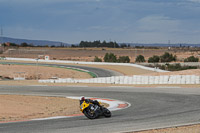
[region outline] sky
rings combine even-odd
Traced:
[[[200,0],[0,0],[0,24],[3,29],[3,36],[16,38],[27,39],[42,40],[61,41],[67,43],[75,44],[81,41],[92,41],[96,40],[115,41],[121,43],[193,43],[200,44]]]

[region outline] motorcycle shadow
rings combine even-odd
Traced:
[[[94,119],[90,119],[86,117],[83,116],[81,119],[82,120],[96,120],[109,119],[113,117],[116,117],[114,116],[110,117],[100,116],[99,117]]]

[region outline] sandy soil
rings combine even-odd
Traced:
[[[24,58],[35,58],[42,57],[42,55],[49,55],[50,59],[65,60],[87,61],[93,61],[95,56],[99,56],[98,57],[103,59],[104,55],[107,53],[113,53],[119,57],[120,56],[129,56],[131,62],[135,62],[135,56],[136,58],[140,54],[144,56],[147,61],[150,56],[157,55],[159,56],[163,54],[165,53],[163,52],[169,52],[175,55],[177,55],[177,57],[179,61],[183,61],[183,59],[193,55],[197,57],[200,53],[200,50],[193,48],[194,49],[180,48],[171,48],[169,51],[167,48],[155,49],[138,49],[132,48],[128,49],[124,48],[125,49],[119,48],[116,49],[112,48],[36,48],[30,47],[32,48],[16,48],[18,49],[12,48],[8,48],[8,49],[5,53],[1,54],[1,56],[14,57],[19,58],[17,57]]]
[[[64,116],[68,115],[81,113],[79,109],[79,101],[77,100],[69,99],[67,98],[51,97],[31,96],[9,95],[0,95],[0,122],[3,121],[11,121],[26,120],[36,118],[41,118],[57,116]]]
[[[37,75],[38,77],[38,79],[48,79],[53,77],[62,78],[90,78],[92,77],[88,74],[84,72],[81,72],[73,70],[61,68],[46,67],[42,66],[34,66],[16,65],[4,65],[0,64],[0,76],[3,77],[7,77],[12,79],[17,76],[19,76],[24,77],[24,72],[25,74],[26,79],[37,79]],[[21,73],[22,71],[23,73]],[[22,74],[19,74],[20,73]]]
[[[121,66],[105,65],[94,65],[86,64],[88,65],[82,64],[68,64],[70,65],[77,66],[75,65],[80,66],[84,66],[93,67],[106,69],[111,70],[113,70],[128,76],[133,75],[149,74],[153,73],[157,73],[158,72],[149,71],[151,70],[146,70],[139,68],[128,66]],[[34,65],[33,70],[35,69],[35,71],[37,71],[37,67],[35,66]],[[80,74],[80,78],[83,77],[83,78],[87,76],[82,75],[82,77]],[[24,61],[24,63],[34,63],[32,62],[28,62]],[[41,65],[39,69],[38,70],[40,74],[40,71],[39,71],[41,67]],[[9,62],[13,62],[13,61],[7,61]],[[6,60],[3,62],[7,62]],[[19,61],[15,61],[14,62],[18,62]],[[70,75],[68,76],[72,76],[74,75]],[[48,68],[46,67],[45,67],[46,69]],[[75,72],[77,71],[72,71]],[[82,74],[84,73],[79,73]],[[22,62],[21,60],[20,62]],[[45,64],[44,62],[43,64]],[[61,64],[60,62],[59,64]],[[1,68],[1,64],[0,67]],[[1,70],[0,71],[1,73]]]
[[[132,132],[135,133],[200,133],[200,124],[196,124],[198,125],[191,125],[187,126],[175,127],[163,129],[156,129],[144,131]]]
[[[166,72],[162,73],[164,72],[160,72],[150,73],[144,74],[142,75],[147,75],[151,76],[149,75],[153,76],[168,75],[195,75],[200,76],[200,69],[190,69],[190,70],[176,71],[170,72]]]

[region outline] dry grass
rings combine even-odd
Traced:
[[[166,73],[160,72],[150,73],[142,74],[145,75],[153,76],[168,75],[195,75],[200,76],[200,69],[191,69],[187,70],[178,71],[168,72],[164,72]]]
[[[26,79],[32,80],[33,79],[48,79],[53,77],[62,78],[91,78],[91,77],[88,73],[82,72],[77,71],[68,69],[60,68],[47,67],[41,66],[34,66],[16,65],[4,65],[0,64],[0,76],[3,77],[7,77],[12,79],[17,76],[19,76],[23,77],[25,75],[23,74],[17,74],[20,72],[24,72],[25,74]]]
[[[75,114],[79,114],[81,113],[79,107],[79,100],[69,99],[70,98],[53,97],[35,96],[15,95],[0,95],[0,122],[2,121],[6,122],[7,121],[16,121],[33,119],[40,118],[44,118],[58,116],[66,116]],[[101,104],[105,106],[106,107],[108,107],[108,104],[104,103]]]
[[[81,64],[69,64],[67,65],[80,66],[84,66],[93,67],[105,69],[116,71],[123,74],[128,76],[133,75],[137,75],[146,74],[157,73],[149,70],[145,70],[140,68],[128,66],[123,66],[107,65],[94,65],[86,64],[88,65],[84,64],[85,65]],[[7,60],[3,61],[4,62],[21,62],[28,63],[32,63],[34,62],[20,61],[5,61]],[[82,76],[79,74],[84,74],[82,73],[78,73],[80,77],[81,78],[83,77],[88,78],[87,76],[83,75]],[[36,65],[35,67],[34,65],[33,70],[37,71],[36,69]],[[56,64],[61,64],[65,65],[67,64],[59,63],[53,63]],[[42,63],[45,64],[45,63],[46,62]],[[40,68],[42,68],[41,65]],[[70,77],[70,76],[71,75],[67,76]],[[72,71],[75,72],[77,71]],[[1,60],[0,62],[2,62]],[[47,68],[46,66],[45,68]]]
[[[193,55],[196,56],[200,54],[199,50],[194,51],[186,49],[178,49],[176,48],[169,50],[167,48],[155,49],[136,49],[132,48],[128,49],[116,48],[36,48],[32,47],[30,48],[21,48],[13,50],[7,51],[3,54],[1,54],[1,56],[26,58],[38,58],[38,55],[49,55],[51,59],[63,60],[67,60],[86,61],[93,61],[95,56],[99,56],[98,57],[103,59],[104,55],[107,53],[113,53],[119,57],[120,56],[129,56],[131,62],[135,62],[135,57],[139,55],[144,55],[145,59],[148,60],[148,58],[154,55],[161,55],[165,53],[163,52],[169,52],[176,55],[179,60],[184,60],[182,59]]]

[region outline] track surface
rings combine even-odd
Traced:
[[[84,66],[75,66],[71,65],[51,64],[47,64],[37,63],[41,66],[62,66],[67,67],[78,68],[82,69],[87,70],[95,74],[96,74],[97,77],[106,77],[117,76],[121,76],[122,74],[118,72],[106,69],[97,68]],[[11,64],[19,64],[24,65],[22,64],[31,65],[38,65],[35,63],[28,63],[12,62],[4,62],[2,63]]]
[[[66,133],[73,132],[80,133],[85,132],[89,133],[102,132],[113,132],[148,129],[149,128],[165,127],[177,125],[182,124],[194,123],[199,122],[200,118],[200,88],[193,89],[173,88],[141,88],[109,87],[105,88],[97,87],[68,87],[28,86],[0,86],[0,94],[19,94],[36,95],[59,96],[79,96],[98,97],[116,99],[129,102],[132,106],[126,109],[112,112],[113,116],[110,118],[102,118],[94,120],[90,120],[83,116],[71,118],[50,120],[9,123],[0,124],[0,132],[3,133]]]

